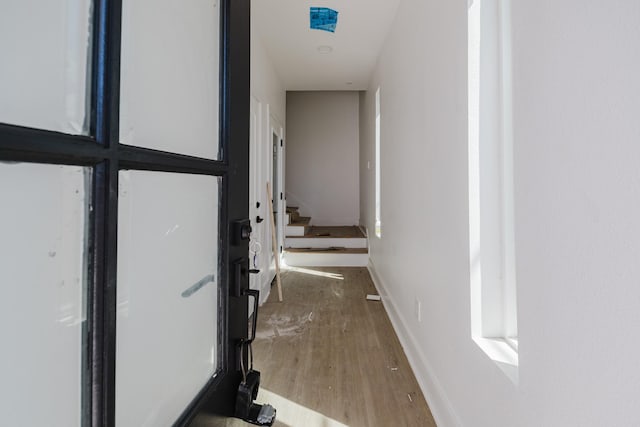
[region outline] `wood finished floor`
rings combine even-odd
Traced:
[[[293,269],[282,273],[284,303],[277,302],[277,292],[272,292],[270,298],[261,308],[254,351],[255,368],[262,372],[261,392],[257,402],[274,404],[278,412],[275,426],[308,427],[388,427],[413,426],[427,427],[436,425],[384,309],[381,302],[365,301],[366,294],[376,293],[366,268],[314,268]],[[244,422],[213,417],[206,419],[202,417],[192,424],[198,427],[229,427],[244,426]]]
[[[353,226],[310,226],[304,236],[288,236],[288,238],[362,238],[366,237],[359,227]]]

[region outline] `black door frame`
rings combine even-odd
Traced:
[[[239,367],[241,357],[246,367],[247,355],[240,352],[238,342],[246,338],[248,322],[247,297],[242,296],[249,287],[247,273],[243,268],[240,277],[233,277],[230,263],[248,257],[248,241],[232,239],[232,223],[248,218],[249,190],[250,25],[250,0],[220,0],[220,145],[219,160],[210,160],[184,155],[119,144],[120,71],[122,0],[94,0],[90,130],[89,136],[79,136],[0,123],[0,161],[27,162],[87,166],[93,169],[92,199],[93,211],[90,219],[88,273],[87,315],[83,363],[83,426],[115,426],[116,289],[117,263],[118,175],[120,170],[141,170],[197,174],[221,177],[220,222],[220,268],[218,320],[218,370],[179,418],[175,425],[188,425],[199,412],[207,412],[233,416],[237,389],[242,377]]]

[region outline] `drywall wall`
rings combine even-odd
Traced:
[[[250,256],[251,268],[259,269],[260,273],[250,275],[250,288],[261,290],[261,300],[265,301],[269,294],[271,282],[275,275],[275,264],[273,256],[266,189],[266,183],[272,179],[272,132],[275,130],[279,137],[284,138],[284,125],[286,118],[286,93],[266,50],[262,44],[260,34],[254,26],[258,17],[252,15],[251,54],[251,101],[250,174],[250,204],[249,209],[252,226],[251,251]],[[258,216],[265,220],[259,223],[256,220]]]
[[[359,174],[358,170],[359,134],[359,93],[352,91],[347,92],[287,92],[287,129],[286,190],[288,205],[300,206],[301,214],[312,217],[312,224],[321,225],[356,225],[359,221]]]
[[[482,354],[471,340],[469,305],[468,224],[466,110],[466,1],[404,0],[400,6],[368,91],[363,96],[362,119],[361,171],[366,180],[361,183],[364,208],[361,217],[369,232],[370,254],[380,293],[438,423],[442,427],[462,425],[478,427],[469,420],[464,425],[457,420],[458,406],[478,406],[473,399],[456,400],[455,392],[472,394],[478,384],[477,368],[497,371],[494,380],[507,388],[510,383]],[[375,219],[375,92],[380,87],[381,173],[381,210],[382,238],[373,234]],[[414,314],[416,300],[421,303],[421,323]],[[479,386],[475,391],[481,395],[485,394]],[[476,365],[466,366],[470,358]]]
[[[286,120],[286,93],[280,78],[277,73],[268,53],[260,39],[260,35],[254,26],[258,17],[252,15],[251,52],[251,94],[261,102],[269,105],[270,113],[279,123],[284,124]]]
[[[519,382],[516,386],[471,340],[469,291],[466,76],[467,1],[403,0],[368,91],[362,97],[361,159],[362,221],[372,230],[374,180],[366,162],[374,164],[375,88],[381,88],[382,144],[382,239],[370,238],[372,269],[386,305],[420,383],[440,426],[498,427],[525,426],[636,426],[640,413],[635,401],[640,384],[640,348],[635,339],[640,329],[640,263],[640,196],[640,143],[640,96],[639,3],[630,1],[604,2],[569,0],[561,2],[520,1],[512,4],[513,43],[515,236],[519,342]],[[421,323],[415,318],[415,300],[421,301]]]

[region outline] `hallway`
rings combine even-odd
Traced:
[[[261,389],[257,401],[272,403],[278,410],[276,426],[374,427],[379,426],[435,426],[435,423],[381,302],[365,300],[366,295],[377,293],[366,268],[292,268],[282,273],[284,303],[277,302],[277,292],[272,292],[270,298],[260,309],[254,355],[255,368],[262,372]],[[201,419],[194,423],[195,427],[228,426],[240,426],[245,424],[238,420]]]
[[[640,1],[380,0],[195,0],[191,2],[143,0],[7,0],[0,7],[0,283],[2,425],[68,427],[246,426],[245,421],[207,417],[223,414],[263,425],[298,426],[584,427],[640,425],[640,339],[640,78]],[[248,362],[250,310],[258,303],[259,338],[253,345],[256,369],[263,373],[258,402],[274,406],[251,406],[259,388],[241,372]],[[281,263],[296,267],[284,271],[284,302],[276,302],[271,287]],[[384,303],[367,301],[365,295],[375,292],[371,278]]]

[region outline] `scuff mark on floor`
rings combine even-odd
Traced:
[[[275,314],[273,314],[265,320],[266,327],[257,331],[256,335],[258,339],[272,339],[280,337],[297,337],[306,331],[308,323],[312,322],[314,313],[312,312],[299,316],[282,316]]]

